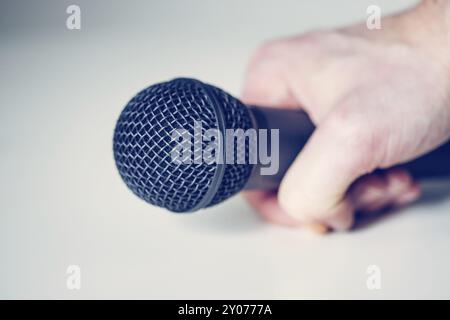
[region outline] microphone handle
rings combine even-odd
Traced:
[[[303,148],[315,129],[314,125],[307,114],[303,111],[298,109],[282,109],[253,106],[247,107],[253,119],[255,129],[268,129],[270,138],[270,129],[279,129],[279,169],[276,175],[261,175],[260,170],[261,164],[255,164],[252,173],[244,189],[247,190],[272,190],[277,189],[284,175],[289,167]],[[405,168],[410,171],[413,176],[420,179],[426,178],[450,176],[450,141],[433,151],[412,161],[398,166]],[[271,151],[270,144],[268,150]]]

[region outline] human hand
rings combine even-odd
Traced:
[[[305,147],[286,173],[277,194],[260,191],[246,192],[245,197],[267,220],[288,226],[313,225],[320,231],[327,229],[346,230],[353,226],[355,211],[372,212],[388,207],[404,205],[418,199],[421,190],[408,172],[394,166],[414,159],[436,148],[450,138],[450,1],[424,2],[414,9],[396,16],[383,19],[383,29],[370,31],[363,24],[331,31],[323,31],[270,42],[257,51],[249,66],[242,95],[243,102],[256,105],[288,108],[302,108],[308,113],[317,128]],[[377,168],[386,169],[381,175],[372,173]]]

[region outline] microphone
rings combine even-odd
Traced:
[[[132,98],[120,115],[114,131],[113,148],[116,165],[124,182],[134,194],[149,203],[179,213],[195,211],[221,203],[244,189],[276,190],[287,169],[304,146],[314,130],[314,126],[307,114],[299,109],[277,109],[246,105],[217,87],[190,78],[178,78],[171,81],[155,84],[145,89]],[[404,165],[417,178],[436,177],[450,175],[450,142],[428,154]],[[267,159],[278,155],[272,172],[264,174],[264,170],[269,171]],[[235,136],[227,133],[244,133],[244,144],[235,143]],[[254,146],[267,150],[274,148],[270,154],[261,154]],[[181,148],[185,151],[179,158],[174,158],[175,151]],[[209,158],[203,158],[206,150],[210,151]],[[260,133],[272,133],[270,139]],[[200,136],[210,136],[206,140]]]

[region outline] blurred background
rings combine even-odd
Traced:
[[[125,104],[139,90],[151,84],[180,76],[191,76],[217,85],[238,96],[246,65],[251,54],[263,41],[273,38],[365,20],[367,7],[372,4],[379,5],[384,15],[413,6],[417,1],[319,0],[311,1],[289,0],[236,0],[218,1],[198,0],[102,1],[98,0],[8,1],[0,0],[0,298],[127,298],[174,299],[367,298],[450,298],[450,259],[448,252],[450,241],[450,180],[424,182],[425,195],[417,205],[399,210],[349,233],[318,237],[305,231],[268,225],[260,220],[240,197],[196,214],[177,216],[144,203],[129,192],[117,173],[112,156],[112,134],[116,119]],[[66,8],[73,3],[81,7],[81,30],[68,30]],[[66,271],[70,264],[81,268],[81,290],[69,290],[66,283],[69,276]],[[368,290],[368,265],[377,265],[381,271],[381,290]]]

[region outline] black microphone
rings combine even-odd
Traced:
[[[276,109],[246,105],[217,87],[190,78],[179,78],[174,80],[153,85],[138,93],[126,106],[120,115],[115,128],[113,142],[114,157],[119,172],[126,185],[140,198],[154,205],[162,207],[174,212],[190,212],[209,207],[224,201],[244,189],[276,189],[289,166],[304,146],[314,130],[314,126],[307,114],[299,109]],[[450,142],[436,150],[403,166],[410,170],[414,176],[421,178],[450,175]],[[276,157],[276,171],[266,174],[261,173],[269,164],[261,160],[260,156],[250,143],[252,136],[247,134],[244,144],[235,143],[227,132],[251,132],[252,128],[259,132],[274,132],[277,139],[268,136],[266,140],[256,134],[257,147],[262,141],[270,149],[271,145],[277,144]],[[174,162],[174,151],[187,141],[174,139],[174,131],[185,138],[185,133],[196,141],[199,152],[188,152],[179,160]],[[218,148],[211,151],[212,159],[223,161],[202,161],[202,150],[211,149],[212,140]],[[220,133],[207,141],[195,137],[216,131]],[[188,145],[191,151],[193,145]]]

